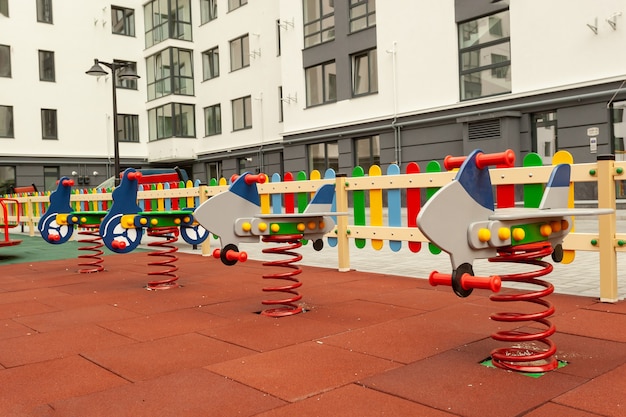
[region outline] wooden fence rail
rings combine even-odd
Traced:
[[[290,213],[303,211],[311,196],[322,184],[332,183],[336,185],[336,211],[351,213],[347,216],[338,216],[335,229],[327,235],[330,246],[337,246],[337,264],[340,271],[350,270],[350,239],[358,249],[366,242],[370,242],[375,249],[380,249],[382,240],[388,242],[391,249],[395,251],[407,246],[414,252],[421,249],[415,243],[428,241],[405,213],[400,222],[393,216],[385,216],[387,224],[383,224],[378,207],[367,207],[370,214],[369,220],[364,217],[365,207],[359,207],[365,195],[371,196],[369,203],[383,201],[376,192],[380,190],[390,200],[397,201],[399,190],[405,202],[409,190],[422,190],[422,201],[436,189],[450,182],[456,176],[454,171],[410,173],[391,175],[341,176],[328,169],[323,175],[315,170],[308,177],[303,171],[296,174],[286,173],[284,179],[275,173],[269,182],[258,185],[263,213]],[[614,303],[619,298],[617,282],[617,253],[626,251],[626,233],[616,233],[616,214],[599,216],[597,233],[570,233],[564,241],[563,249],[599,252],[600,300]],[[597,163],[572,164],[571,183],[596,183],[598,192],[597,207],[616,209],[616,182],[626,180],[626,161],[615,162],[611,157],[599,157]],[[213,180],[207,185],[189,182],[175,187],[156,187],[138,192],[138,204],[157,208],[170,207],[174,198],[176,206],[192,208],[209,198],[227,190],[227,180]],[[491,181],[496,188],[502,185],[526,185],[547,183],[552,169],[551,165],[526,167],[496,168],[490,170]],[[49,193],[40,193],[36,195],[13,195],[7,196],[17,200],[20,205],[9,209],[9,221],[16,221],[20,209],[20,222],[27,226],[30,234],[34,235],[35,226],[49,204]],[[71,196],[72,206],[80,212],[110,207],[112,197],[110,190],[97,190],[93,192],[77,192]],[[209,239],[203,245],[203,253],[209,253]],[[416,208],[402,212],[415,215]],[[385,212],[391,208],[383,207]]]

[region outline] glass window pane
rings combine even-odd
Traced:
[[[47,23],[52,23],[52,0],[37,0],[37,21]]]
[[[15,170],[14,166],[1,165],[0,168],[0,194],[6,194],[10,193],[11,188],[16,185],[15,177],[16,179]]]
[[[245,127],[248,128],[252,127],[252,118],[251,101],[251,97],[247,97],[244,101],[244,109],[245,123]]]
[[[369,78],[368,59],[367,55],[354,56],[354,67],[353,69],[354,73],[353,94],[357,95],[367,93],[369,90]]]
[[[334,62],[324,66],[325,74],[325,86],[326,92],[325,97],[325,101],[336,101],[336,66]]]
[[[307,106],[309,106],[322,103],[323,97],[322,66],[315,66],[317,67],[308,68],[305,72],[307,95]]]
[[[241,48],[242,58],[242,64],[244,67],[250,65],[250,59],[249,42],[249,38],[247,35],[242,38]]]
[[[502,68],[500,72],[506,75],[502,78],[494,75],[491,69],[483,70],[478,72],[467,74],[461,76],[461,85],[463,97],[464,99],[480,97],[511,92],[510,66],[507,66]]]
[[[0,77],[11,77],[11,63],[10,46],[6,45],[0,45]]]
[[[320,18],[320,13],[321,11],[319,7],[319,0],[304,0],[304,4],[303,8],[304,14],[304,24]]]
[[[238,130],[243,129],[244,125],[244,116],[243,111],[244,113],[243,99],[237,99],[232,101],[232,108],[233,126],[233,130]]]
[[[508,37],[510,36],[509,17],[509,11],[507,10],[491,16],[487,16],[479,19],[463,23],[459,25],[460,48],[464,48]]]
[[[241,39],[237,39],[232,41],[231,41],[230,45],[231,53],[230,52],[231,58],[231,71],[241,68],[243,65],[241,47]]]
[[[0,106],[0,137],[7,137],[11,138],[14,137],[13,128],[13,106]]]

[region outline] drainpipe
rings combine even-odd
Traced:
[[[397,51],[396,47],[398,42],[394,41],[391,50],[387,50],[386,52],[392,54],[392,69],[393,91],[393,118],[391,124],[391,126],[394,132],[394,145],[395,163],[401,167],[401,146],[400,127],[397,126],[398,105],[397,90],[397,66],[396,57]]]

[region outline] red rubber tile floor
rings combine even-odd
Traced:
[[[426,280],[352,271],[339,274],[336,270],[303,266],[299,276],[304,313],[280,319],[260,316],[261,301],[277,295],[261,288],[277,282],[260,278],[271,270],[252,260],[228,268],[213,258],[179,253],[179,288],[151,292],[144,288],[150,278],[146,252],[105,256],[105,272],[78,274],[77,259],[0,265],[0,416],[381,416],[575,416],[626,416],[626,307],[623,302],[605,305],[590,298],[560,295],[546,297],[557,306],[552,320],[556,325],[557,357],[568,365],[536,378],[479,364],[503,343],[494,341],[489,335],[503,329],[512,330],[516,325],[492,321],[489,314],[505,311],[527,311],[529,307],[492,302],[485,291],[475,291],[469,298],[457,298],[449,288],[430,287]],[[535,323],[524,323],[521,328],[540,328]]]

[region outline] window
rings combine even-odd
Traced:
[[[121,142],[139,142],[139,136],[138,115],[124,114],[117,114],[118,132],[118,140]]]
[[[219,47],[215,47],[206,51],[202,53],[203,67],[203,80],[208,80],[219,76]]]
[[[354,32],[376,25],[375,0],[350,0],[350,33]]]
[[[195,137],[195,126],[194,107],[193,105],[178,103],[169,103],[165,105],[148,110],[149,128],[149,137],[150,141],[174,137]]]
[[[250,65],[249,58],[250,58],[249,47],[249,37],[247,34],[241,37],[230,41],[230,51],[231,67],[231,71],[234,71]]]
[[[200,0],[201,12],[201,23],[203,24],[208,22],[217,18],[217,0]]]
[[[42,136],[43,139],[58,139],[57,130],[57,111],[52,109],[41,109]]]
[[[44,191],[52,191],[56,190],[57,186],[57,182],[60,177],[60,167],[56,166],[43,166],[44,184]]]
[[[283,90],[282,86],[278,86],[279,110],[279,122],[283,122],[284,120],[284,105],[283,94]]]
[[[5,15],[3,16],[9,17],[8,0],[0,0],[0,14]]]
[[[187,95],[194,95],[194,87],[192,57],[192,51],[176,48],[168,48],[157,53],[147,58],[146,63],[148,96],[148,100],[153,100],[170,94]]]
[[[0,105],[0,137],[5,138],[14,138],[13,120],[13,106],[6,106]]]
[[[540,155],[545,165],[552,165],[552,158],[557,150],[557,112],[546,112],[544,113],[537,113],[532,115],[533,132],[532,133],[532,150]]]
[[[355,165],[361,166],[366,174],[372,165],[380,165],[380,146],[378,134],[373,136],[355,139],[354,143],[355,155]]]
[[[217,135],[222,133],[221,122],[221,104],[217,104],[212,106],[207,107],[204,109],[205,125],[205,136],[210,136]]]
[[[495,14],[459,24],[459,50],[461,99],[465,100],[511,92],[511,77],[509,11],[507,10]]]
[[[312,106],[336,101],[336,66],[334,61],[308,68],[305,71],[307,98],[307,106]]]
[[[127,8],[116,6],[111,6],[111,21],[112,33],[121,35],[130,36],[135,36],[135,30],[134,9]]]
[[[247,4],[247,0],[228,0],[228,7],[229,11],[235,10],[236,9],[242,6]]]
[[[281,26],[280,19],[279,19],[277,20],[276,21],[276,40],[277,56],[281,56]]]
[[[248,96],[232,100],[232,102],[233,131],[247,129],[252,127],[251,96]]]
[[[9,194],[16,183],[15,166],[0,165],[0,195]]]
[[[327,169],[332,168],[336,173],[339,169],[338,160],[339,159],[338,142],[335,141],[331,142],[321,143],[308,145],[307,151],[308,155],[308,164],[309,172],[315,169],[323,174]]]
[[[0,45],[0,77],[11,77],[11,59],[10,46],[6,45]]]
[[[36,4],[37,12],[37,21],[45,23],[53,23],[52,16],[52,0],[37,0]]]
[[[41,81],[46,81],[55,82],[55,71],[54,52],[48,51],[39,50],[39,75]]]
[[[304,44],[305,48],[329,41],[333,40],[335,36],[334,0],[303,0],[304,24]]]
[[[190,0],[153,0],[144,5],[144,14],[146,43],[146,47],[150,47],[166,39],[177,39],[191,41],[192,37],[191,12]]]
[[[207,183],[210,185],[217,185],[222,175],[221,162],[209,162],[205,164],[207,175]],[[213,179],[215,179],[215,184],[211,184]]]
[[[121,68],[117,70],[116,77],[116,88],[130,89],[137,90],[137,80],[133,79],[125,79],[119,78],[119,71],[121,71]],[[128,68],[136,73],[137,70],[136,63],[134,62],[122,60],[114,60],[114,63],[119,64],[125,64]]]
[[[377,49],[373,49],[352,56],[352,95],[355,96],[377,92],[378,90],[378,84],[377,80],[378,76],[377,69]]]

